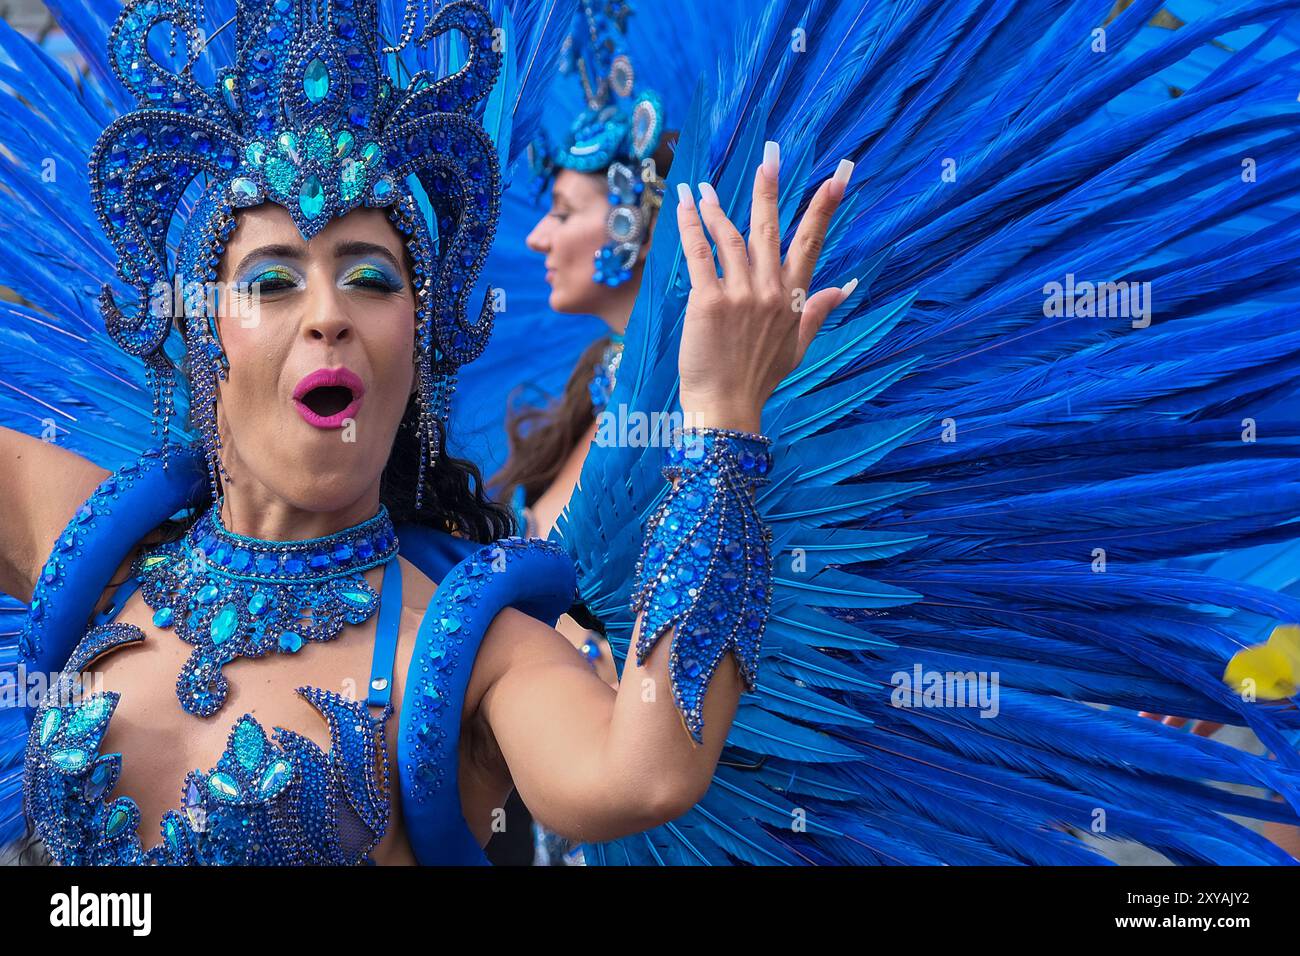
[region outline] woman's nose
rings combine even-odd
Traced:
[[[532,251],[545,254],[549,249],[549,241],[547,224],[548,220],[545,216],[534,227],[526,238],[526,245]]]
[[[304,334],[307,338],[332,344],[347,340],[352,334],[352,322],[343,303],[336,294],[336,290],[331,286],[327,289],[313,292],[310,297],[310,301],[303,325]]]

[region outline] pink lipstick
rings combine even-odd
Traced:
[[[342,427],[346,420],[354,418],[360,408],[365,389],[360,377],[346,367],[318,369],[301,379],[295,388],[292,396],[295,406],[302,418],[312,426],[323,429],[336,429]]]

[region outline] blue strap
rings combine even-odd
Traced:
[[[421,865],[486,865],[487,859],[463,816],[458,785],[460,722],[464,698],[481,640],[498,612],[508,605],[552,625],[573,603],[576,583],[573,562],[559,545],[543,541],[513,538],[478,548],[442,576],[423,617],[417,636],[399,715],[398,758],[402,813],[412,851]]]
[[[367,701],[367,705],[383,707],[390,701],[402,603],[402,576],[399,559],[395,556],[385,566],[381,587],[380,606],[376,628],[375,639]]]
[[[96,626],[111,622],[139,588],[141,583],[140,578],[133,574],[114,591],[109,604],[101,611],[95,614],[92,623]]]

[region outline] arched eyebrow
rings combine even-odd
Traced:
[[[277,258],[300,259],[305,255],[305,251],[302,247],[284,244],[267,244],[255,248],[246,254],[240,261],[234,272],[240,275],[249,264],[258,259],[265,258]]]
[[[335,258],[342,258],[356,256],[373,255],[384,259],[400,272],[402,267],[392,253],[384,246],[370,242],[353,240],[338,243],[334,248]]]
[[[307,252],[303,247],[285,244],[267,244],[254,248],[242,258],[235,271],[238,275],[253,261],[264,258],[279,258],[300,260],[306,256]],[[338,243],[334,248],[335,258],[372,255],[382,258],[400,271],[400,264],[390,251],[382,245],[363,241],[351,240]]]

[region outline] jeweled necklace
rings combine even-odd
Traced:
[[[295,653],[308,643],[328,641],[338,636],[345,624],[362,624],[379,609],[379,593],[364,580],[362,572],[393,560],[399,547],[387,510],[381,505],[379,512],[365,522],[327,536],[295,541],[268,541],[235,534],[222,527],[217,505],[209,509],[181,539],[142,553],[132,565],[145,603],[154,610],[153,625],[172,629],[194,649],[177,679],[177,695],[184,711],[205,717],[220,709],[228,693],[222,667],[239,656],[259,658],[271,652]]]

